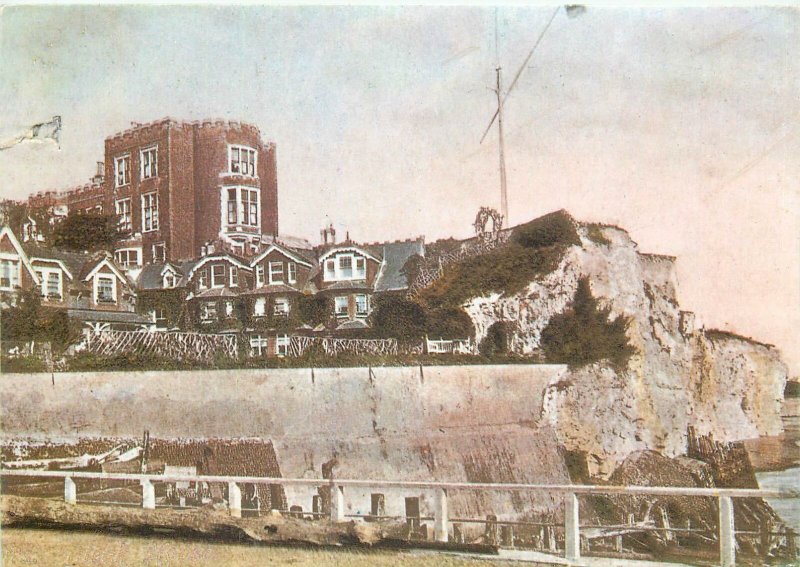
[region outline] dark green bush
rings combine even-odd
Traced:
[[[540,248],[558,245],[566,246],[573,245],[580,245],[580,239],[576,230],[574,220],[563,210],[545,215],[527,223],[513,228],[512,241],[517,243],[526,248]]]
[[[373,331],[376,336],[397,338],[401,343],[419,339],[425,334],[426,320],[426,314],[422,306],[415,302],[407,299],[401,295],[383,295],[375,297],[374,310],[371,316],[371,322]]]
[[[118,236],[115,216],[109,215],[78,213],[71,213],[58,224],[53,231],[54,245],[59,248],[77,251],[86,251],[111,247]]]
[[[301,321],[311,327],[315,327],[321,324],[327,324],[332,317],[333,309],[333,301],[328,295],[303,295],[298,298],[297,305]]]
[[[430,339],[461,339],[474,337],[475,333],[475,328],[469,316],[463,309],[456,307],[441,307],[428,311],[426,315],[426,332]]]
[[[547,363],[564,363],[573,368],[579,367],[603,360],[607,360],[617,369],[624,368],[628,360],[635,350],[628,342],[626,332],[629,322],[626,318],[618,317],[610,318],[611,312],[610,308],[600,308],[597,299],[592,296],[588,282],[585,278],[580,280],[573,300],[564,313],[554,315],[542,332],[541,344]]]
[[[481,341],[478,348],[481,355],[485,357],[494,357],[500,355],[506,355],[509,351],[509,346],[510,339],[513,329],[509,322],[499,321],[492,324],[487,331],[486,335]]]

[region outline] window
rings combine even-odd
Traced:
[[[336,296],[335,299],[335,314],[340,317],[343,316],[345,317],[348,316],[348,296]]]
[[[234,306],[232,301],[225,301],[224,305],[225,309],[225,316],[227,317],[231,317],[233,316]]]
[[[358,256],[355,259],[355,275],[356,279],[366,279],[366,260],[364,257]]]
[[[151,314],[155,323],[157,327],[166,327],[167,323],[166,310],[163,308],[158,308],[151,311]]]
[[[128,185],[130,182],[130,154],[115,158],[115,171],[116,187],[120,187]]]
[[[356,302],[356,316],[367,316],[369,311],[369,297],[364,294],[359,294],[355,296]]]
[[[212,287],[224,287],[225,283],[226,271],[225,265],[218,265],[220,264],[212,266],[212,281],[211,283]]]
[[[238,268],[235,266],[231,266],[230,269],[230,286],[233,287],[237,287],[238,285]]]
[[[280,316],[288,314],[290,309],[289,302],[287,298],[275,298],[273,307],[273,311],[274,315]]]
[[[341,278],[346,279],[352,279],[353,273],[353,255],[340,255],[338,259],[339,263],[339,273]]]
[[[208,279],[207,270],[204,269],[199,272],[199,276],[198,283],[199,287],[203,289],[208,287]]]
[[[166,248],[165,243],[158,243],[152,245],[152,257],[154,263],[164,263],[166,260]]]
[[[257,317],[261,317],[265,316],[266,312],[266,298],[262,297],[258,297],[254,303],[254,310],[253,315]]]
[[[18,286],[19,286],[19,261],[17,260],[2,259],[0,262],[0,289],[7,290],[12,290]]]
[[[230,173],[235,173],[246,176],[255,177],[257,169],[256,165],[257,161],[257,154],[255,150],[251,148],[243,146],[232,146],[229,146],[229,157]]]
[[[107,276],[99,275],[95,277],[95,303],[114,303],[116,293],[114,277],[112,276]]]
[[[227,215],[227,223],[231,225],[236,224],[238,216],[237,209],[237,188],[228,188]]]
[[[223,196],[226,202],[225,206],[226,216],[226,223],[230,226],[238,225],[252,227],[260,227],[260,208],[259,189],[255,188],[241,187],[229,187],[224,190]]]
[[[255,269],[256,281],[256,285],[260,287],[264,285],[264,278],[265,272],[263,264],[258,264]]]
[[[136,248],[130,249],[123,249],[115,251],[115,261],[121,266],[125,268],[141,265],[140,256],[140,249]]]
[[[142,195],[142,228],[143,232],[148,232],[157,230],[159,227],[158,194],[154,192]]]
[[[126,198],[115,201],[115,210],[117,217],[117,227],[120,232],[131,232],[132,228],[131,205],[131,198]]]
[[[268,352],[268,348],[269,342],[268,338],[260,335],[255,335],[250,337],[251,356],[265,356]]]
[[[288,282],[291,283],[296,283],[297,279],[297,264],[294,262],[287,262]]]
[[[217,315],[217,306],[216,302],[203,302],[200,307],[200,315],[201,321],[205,323],[210,322],[216,319]]]
[[[142,180],[152,178],[158,176],[157,167],[157,147],[154,147],[146,149],[140,151],[141,178]]]
[[[332,258],[326,261],[325,266],[325,280],[334,280],[336,275],[335,270],[335,262]]]
[[[283,262],[278,261],[276,262],[269,262],[269,284],[284,283],[283,270]]]
[[[175,273],[170,270],[166,272],[163,276],[163,288],[174,288],[177,284],[177,278]]]
[[[36,275],[40,281],[39,290],[41,295],[51,300],[62,300],[62,280],[61,271],[57,269],[36,269]]]
[[[289,349],[290,341],[288,335],[284,334],[281,335],[277,335],[275,345],[276,356],[287,356],[289,353]]]

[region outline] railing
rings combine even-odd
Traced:
[[[800,492],[775,490],[673,487],[566,485],[401,481],[347,479],[308,479],[271,477],[226,476],[159,474],[133,474],[88,472],[22,470],[1,470],[0,477],[64,478],[64,501],[69,504],[77,504],[77,488],[73,479],[88,479],[138,481],[142,488],[142,508],[156,509],[154,482],[189,482],[224,483],[228,485],[228,505],[232,516],[241,517],[242,512],[240,484],[261,484],[295,486],[330,487],[331,494],[329,518],[333,522],[346,522],[348,517],[345,513],[345,491],[346,487],[434,490],[434,541],[449,542],[450,522],[448,515],[448,491],[538,492],[563,494],[565,507],[565,556],[568,561],[577,561],[581,556],[578,495],[596,494],[638,496],[664,496],[713,497],[718,499],[720,563],[723,567],[735,566],[735,536],[733,498],[791,499],[800,497]]]

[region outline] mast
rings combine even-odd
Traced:
[[[501,212],[505,226],[509,225],[507,190],[507,183],[505,157],[503,125],[502,100],[502,89],[501,66],[496,66],[496,87],[495,91],[497,98],[498,109],[497,116],[499,139],[499,157],[500,179],[501,203]]]

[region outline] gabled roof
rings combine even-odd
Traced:
[[[193,276],[195,271],[210,262],[218,260],[224,260],[237,267],[248,271],[252,271],[252,268],[236,257],[228,253],[223,252],[219,252],[204,257],[195,263],[186,274],[190,280]]]
[[[311,268],[313,267],[313,263],[299,254],[285,247],[275,243],[273,243],[263,252],[250,261],[250,266],[253,267],[260,262],[273,251],[277,251],[293,261]]]
[[[28,243],[23,245],[30,258],[32,263],[38,262],[50,262],[57,263],[65,272],[72,281],[78,278],[82,271],[85,264],[92,259],[92,256],[84,252],[73,252],[50,248]]]
[[[370,252],[364,247],[349,244],[334,247],[329,249],[322,254],[319,259],[320,265],[329,256],[341,253],[352,252],[360,254],[374,261],[380,263],[382,258],[376,256],[374,253]]]
[[[185,287],[189,281],[184,275],[184,273],[180,266],[169,262],[164,264],[147,264],[142,267],[136,281],[138,289],[143,290],[170,289],[174,288],[163,288],[163,277],[167,271],[171,271],[175,273],[178,279],[176,283],[175,288]]]
[[[20,243],[10,228],[4,225],[0,231],[0,241],[5,236],[8,238],[23,264],[29,272],[35,284],[40,283],[33,269],[28,256]]]
[[[102,256],[84,265],[81,275],[81,279],[84,281],[88,281],[104,266],[108,267],[116,277],[126,284],[130,284],[127,278],[115,264],[111,258],[104,256]]]

